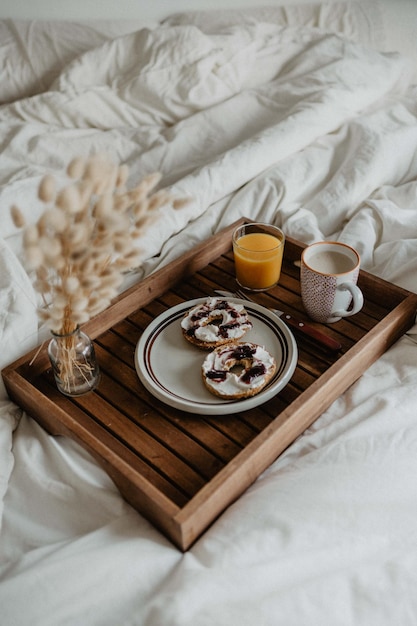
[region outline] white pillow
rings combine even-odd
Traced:
[[[106,41],[144,27],[153,28],[158,23],[135,20],[78,22],[60,21],[31,21],[6,19],[0,21],[0,104],[36,94],[46,90],[64,67],[75,58],[88,50],[101,45]]]
[[[289,26],[302,26],[315,27],[325,31],[339,33],[352,40],[368,45],[381,52],[398,52],[412,59],[417,72],[417,0],[328,0],[327,2],[311,4],[308,0],[277,0],[266,7],[242,8],[239,12],[228,8],[234,1],[224,1],[225,10],[207,11],[179,12],[167,18],[163,23],[168,25],[192,23],[206,32],[210,32],[220,26],[232,25],[237,20],[241,23],[249,23],[261,19]]]
[[[270,22],[291,27],[313,27],[328,32],[339,33],[352,40],[370,44],[375,47],[380,44],[384,36],[381,8],[378,3],[373,0],[367,0],[360,2],[353,0],[346,0],[342,1],[330,0],[326,2],[313,4],[302,0],[277,0],[272,6],[243,8],[239,11],[232,9],[184,12],[174,14],[166,19],[163,24],[170,25],[193,24],[205,32],[213,32],[220,27],[226,27],[235,24],[248,24],[261,21]]]

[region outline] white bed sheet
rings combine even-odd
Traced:
[[[0,273],[1,367],[23,353],[46,335],[37,325],[31,283],[21,264],[21,240],[8,215],[11,202],[17,202],[31,220],[37,215],[36,186],[45,171],[61,172],[72,155],[106,149],[114,159],[130,164],[133,182],[155,168],[163,173],[163,183],[193,198],[188,208],[165,212],[145,240],[145,266],[132,280],[149,273],[243,215],[277,224],[289,235],[308,242],[324,238],[342,240],[359,248],[364,268],[412,291],[417,291],[417,111],[413,64],[405,54],[376,52],[364,38],[367,22],[344,5],[283,11],[261,9],[248,13],[184,14],[142,29],[94,26],[90,47],[78,26],[80,54],[64,45],[38,65],[31,77],[16,77],[15,91],[0,108]],[[4,626],[92,625],[183,626],[298,626],[306,624],[325,626],[413,626],[417,620],[417,424],[417,348],[415,326],[321,416],[184,555],[122,499],[107,475],[78,445],[66,439],[50,437],[0,391],[0,612]],[[37,26],[59,43],[60,24]],[[33,76],[50,76],[48,81],[34,89]]]

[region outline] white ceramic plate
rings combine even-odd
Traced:
[[[252,329],[245,334],[241,341],[248,341],[264,346],[276,358],[277,368],[275,376],[263,390],[255,396],[237,401],[226,401],[211,394],[204,385],[201,375],[201,365],[207,353],[188,342],[184,339],[181,329],[181,320],[187,311],[199,303],[205,302],[207,298],[201,298],[182,303],[172,308],[157,317],[144,331],[137,345],[135,353],[135,364],[138,375],[145,388],[157,398],[170,406],[190,413],[212,415],[230,414],[246,410],[262,404],[274,396],[289,382],[297,363],[298,353],[296,343],[293,335],[284,322],[269,310],[257,304],[233,298],[227,298],[228,301],[244,304],[253,325]]]

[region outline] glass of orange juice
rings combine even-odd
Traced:
[[[280,277],[285,239],[285,235],[281,229],[272,225],[261,223],[249,223],[237,227],[233,233],[233,248],[237,283],[243,288],[254,291],[262,291],[270,289],[278,283]]]

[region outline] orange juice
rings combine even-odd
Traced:
[[[254,290],[262,290],[270,288],[277,284],[280,276],[284,245],[284,238],[279,239],[273,235],[263,232],[250,232],[241,236],[234,240],[234,254],[236,275],[238,283],[242,286]]]

